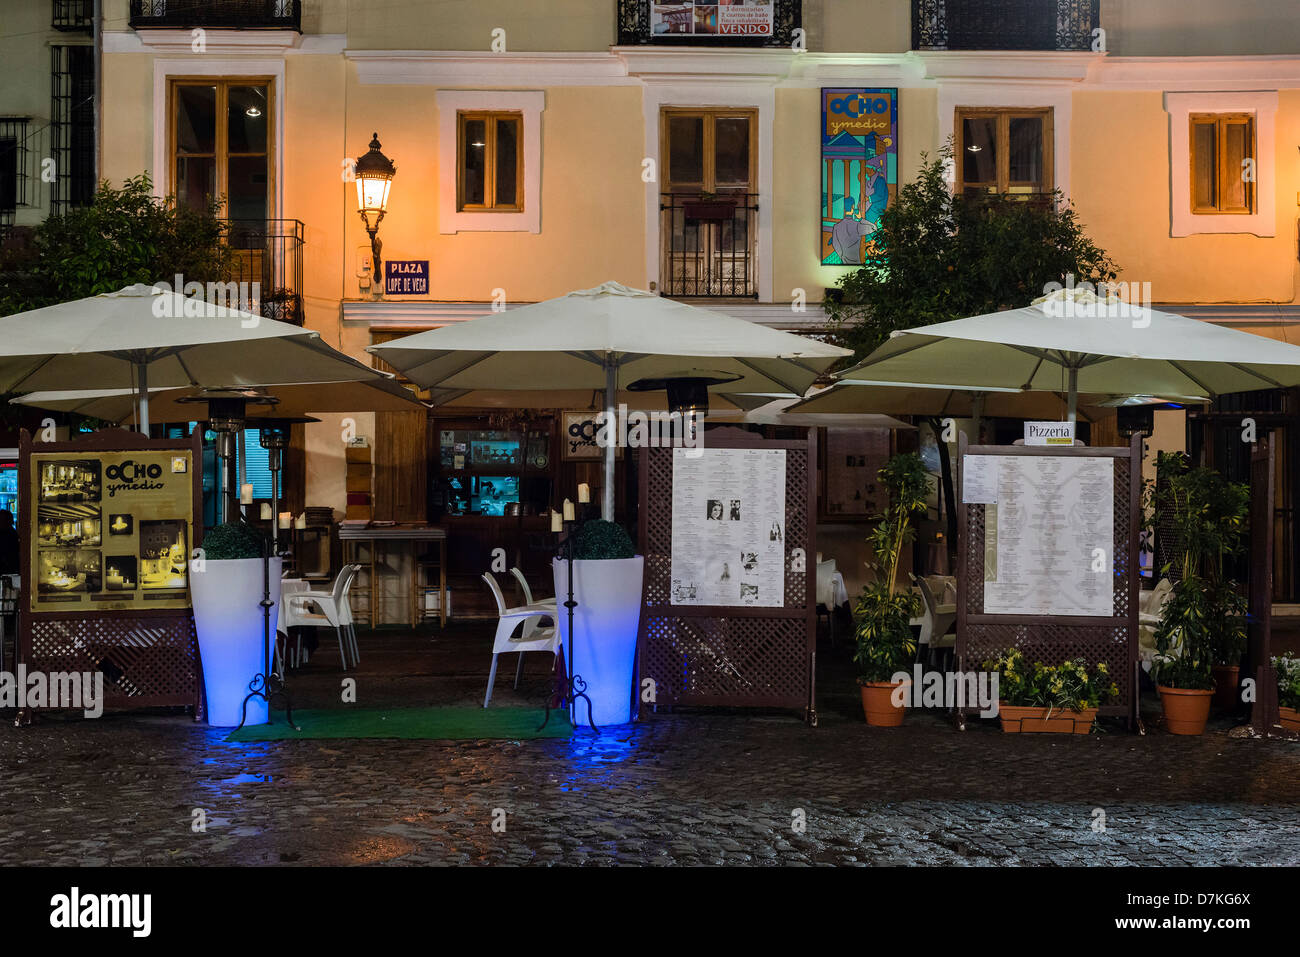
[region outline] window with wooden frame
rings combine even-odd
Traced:
[[[1199,215],[1249,215],[1255,212],[1255,120],[1251,113],[1192,113],[1189,117],[1190,196],[1192,213]]]
[[[511,112],[458,112],[457,210],[473,212],[523,212],[523,114]]]
[[[203,78],[171,80],[169,91],[169,145],[171,188],[179,204],[201,209],[214,200],[219,202],[219,217],[264,222],[274,217],[274,195],[273,88],[271,78]]]
[[[969,196],[989,195],[1032,196],[1051,193],[1053,189],[1053,112],[1051,108],[975,108],[959,107],[956,111],[954,130],[955,138],[957,188]]]
[[[664,109],[661,115],[661,135],[662,155],[666,161],[666,191],[710,193],[733,191],[747,193],[755,193],[757,135],[756,131],[757,111],[750,109]]]

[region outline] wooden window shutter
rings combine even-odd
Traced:
[[[1253,123],[1251,118],[1243,116],[1225,116],[1220,119],[1219,134],[1222,145],[1223,166],[1220,176],[1221,192],[1219,208],[1221,212],[1248,214],[1253,210],[1253,182],[1248,182],[1245,177],[1245,160],[1254,158],[1253,138]]]
[[[1217,181],[1218,173],[1217,124],[1213,117],[1203,117],[1193,116],[1191,120],[1191,202],[1193,212],[1217,212]]]
[[[375,478],[373,494],[373,516],[374,520],[421,523],[427,522],[427,440],[428,416],[424,410],[408,412],[377,412],[375,420]]]

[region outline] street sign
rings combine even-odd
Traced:
[[[385,272],[385,294],[394,295],[427,295],[429,291],[428,283],[429,273],[429,261],[388,261],[384,262]]]

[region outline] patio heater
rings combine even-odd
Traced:
[[[216,434],[216,453],[220,462],[220,470],[225,491],[224,502],[219,511],[220,521],[231,521],[233,516],[240,515],[239,488],[236,460],[239,434],[245,427],[248,404],[273,405],[279,402],[276,398],[247,390],[207,389],[196,395],[180,397],[177,401],[181,403],[207,404],[207,421]]]
[[[738,374],[704,370],[691,370],[663,377],[636,380],[627,386],[629,392],[665,391],[669,413],[680,416],[682,424],[682,438],[686,438],[688,423],[693,432],[701,427],[709,408],[709,390],[711,386],[726,384],[744,378]]]
[[[268,469],[271,473],[272,491],[273,541],[274,545],[273,554],[283,554],[280,543],[279,510],[281,490],[280,475],[284,460],[284,450],[288,447],[290,439],[290,429],[293,423],[319,422],[321,420],[311,417],[298,417],[294,418],[272,418],[255,420],[259,430],[259,443],[268,453]]]

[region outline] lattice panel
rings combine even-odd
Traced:
[[[995,659],[1004,652],[1018,647],[1029,661],[1041,661],[1046,664],[1057,664],[1067,659],[1082,657],[1091,665],[1104,661],[1119,691],[1117,702],[1100,709],[1103,714],[1127,714],[1134,676],[1129,665],[1128,629],[1121,627],[1078,626],[1034,623],[1001,625],[967,624],[965,634],[963,667],[967,670],[980,670],[985,661]]]
[[[1129,625],[1117,625],[1113,619],[1098,619],[1097,624],[1063,624],[1048,616],[1026,616],[1020,622],[1009,616],[996,616],[1007,621],[959,624],[956,650],[964,670],[974,670],[1012,648],[1019,648],[1028,659],[1054,665],[1068,659],[1082,657],[1090,663],[1105,662],[1120,693],[1118,700],[1102,709],[1102,713],[1135,716],[1136,693],[1134,666],[1137,637]],[[1136,549],[1131,522],[1133,465],[1129,456],[1110,456],[1113,472],[1113,618],[1129,619],[1133,600],[1131,575]],[[965,505],[960,573],[966,617],[984,615],[985,548],[989,522],[986,505]]]
[[[808,446],[786,447],[785,572],[785,608],[747,610],[745,615],[723,615],[714,610],[670,605],[672,535],[673,449],[648,449],[646,482],[645,607],[642,618],[640,648],[641,678],[654,678],[658,704],[808,707],[812,693],[811,596],[816,553],[808,536],[810,513],[808,470],[811,466]],[[804,550],[801,570],[793,559],[795,548]]]
[[[104,672],[104,693],[111,707],[172,704],[201,706],[199,656],[192,618],[188,615],[173,617],[131,617],[64,619],[33,615],[22,659],[29,671],[58,672]]]

